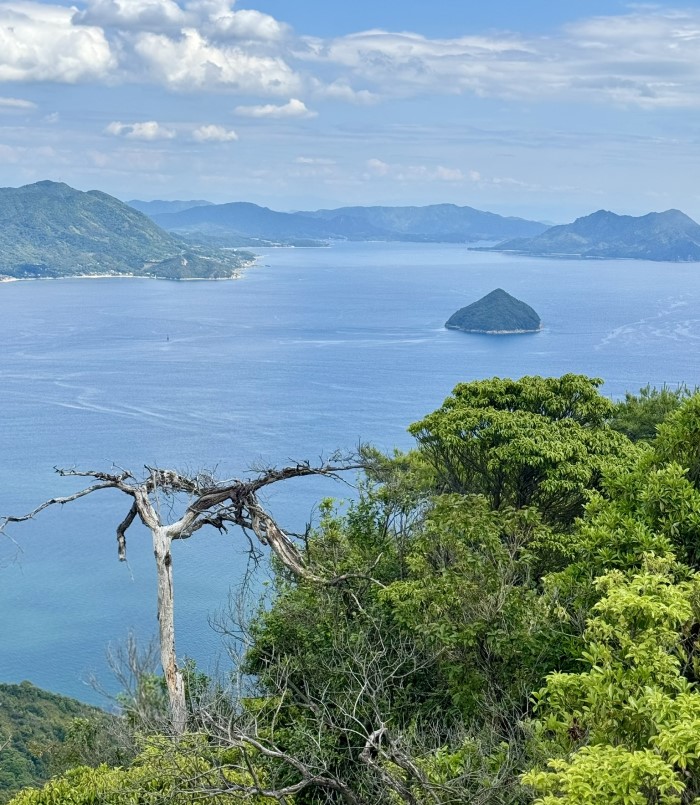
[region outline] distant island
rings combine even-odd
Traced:
[[[171,279],[226,279],[238,276],[240,268],[254,262],[254,255],[248,252],[196,247],[161,229],[149,217],[107,194],[96,190],[81,192],[63,183],[43,181],[17,188],[0,188],[0,280],[54,278],[82,276],[126,276]]]
[[[446,322],[445,327],[471,333],[495,335],[508,334],[521,334],[538,332],[542,326],[539,315],[528,305],[512,296],[502,289],[497,288],[477,301],[455,312]]]
[[[679,210],[673,210],[636,217],[616,214],[605,210],[600,210],[590,215],[579,218],[570,224],[552,227],[535,237],[509,240],[490,248],[491,250],[526,255],[563,258],[626,259],[639,259],[655,261],[684,262],[700,261],[700,225]]]
[[[331,240],[362,241],[437,242],[469,243],[535,236],[547,228],[546,224],[515,217],[506,217],[469,207],[450,204],[399,207],[359,206],[314,211],[280,212],[248,202],[234,202],[222,204],[209,204],[200,200],[192,201],[190,209],[183,209],[188,202],[146,202],[134,200],[130,204],[146,213],[161,227],[192,242],[223,246],[322,245]]]

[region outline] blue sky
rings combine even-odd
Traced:
[[[83,189],[98,188],[122,198],[203,198],[215,201],[249,200],[277,209],[301,209],[356,204],[423,204],[448,202],[559,223],[604,207],[629,215],[676,207],[700,221],[700,4],[628,3],[606,0],[460,2],[453,0],[336,3],[324,0],[82,0],[74,6],[25,0],[0,0],[0,184],[11,187],[50,177]]]

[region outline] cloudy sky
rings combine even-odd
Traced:
[[[83,189],[98,188],[122,198],[246,200],[285,210],[349,204],[421,204],[449,202],[558,222],[602,208],[633,214],[678,207],[700,221],[700,4],[632,3],[609,0],[352,0],[83,0],[75,5],[19,0],[0,1],[0,184],[13,187],[49,177]]]

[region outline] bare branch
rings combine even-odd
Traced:
[[[7,525],[11,523],[19,523],[34,519],[34,517],[43,511],[55,505],[61,506],[79,499],[99,490],[109,488],[114,488],[114,484],[110,483],[99,483],[86,488],[78,492],[68,496],[56,498],[52,498],[44,502],[31,511],[23,515],[17,516],[6,516],[0,519],[0,533],[4,531]]]
[[[119,561],[126,560],[126,532],[138,516],[151,533],[157,572],[158,614],[161,661],[167,684],[174,732],[180,736],[186,727],[186,708],[183,676],[176,662],[174,622],[173,563],[170,547],[173,539],[187,539],[204,526],[212,526],[224,532],[229,524],[241,527],[249,541],[249,557],[258,558],[248,532],[253,533],[261,545],[268,546],[287,569],[299,578],[318,583],[330,583],[322,575],[310,569],[292,539],[278,525],[257,499],[256,492],[276,482],[298,477],[313,476],[339,477],[339,473],[363,466],[349,461],[345,463],[324,463],[314,468],[307,462],[277,469],[267,469],[251,480],[218,480],[210,473],[183,474],[175,470],[146,466],[143,478],[139,481],[131,471],[119,468],[119,472],[54,468],[61,477],[93,478],[95,483],[69,496],[47,500],[25,515],[0,518],[0,534],[9,524],[30,520],[47,508],[72,502],[102,489],[115,488],[132,499],[129,511],[116,529]],[[182,495],[189,502],[179,519],[168,523],[162,513],[161,504],[163,497],[169,501],[168,511],[173,512]],[[337,585],[348,579],[348,575],[331,581]]]
[[[138,513],[138,508],[135,500],[127,515],[117,528],[118,555],[119,561],[126,561],[126,532],[133,522]]]

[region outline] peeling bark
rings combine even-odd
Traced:
[[[55,469],[60,476],[91,478],[95,483],[69,496],[47,500],[25,515],[0,518],[0,535],[9,524],[30,520],[50,506],[65,505],[102,489],[118,489],[132,500],[129,511],[116,530],[119,561],[126,560],[126,532],[138,517],[151,533],[157,573],[157,609],[162,670],[165,676],[174,735],[181,735],[185,730],[187,716],[183,676],[178,667],[175,643],[173,575],[171,547],[173,540],[186,539],[205,526],[211,526],[223,532],[232,524],[253,533],[261,544],[269,547],[288,570],[297,576],[316,583],[335,584],[342,582],[340,578],[327,578],[310,568],[288,534],[283,531],[259,503],[256,492],[266,486],[288,478],[319,475],[338,478],[338,472],[361,468],[360,464],[348,461],[312,467],[307,462],[284,468],[266,470],[251,480],[220,481],[208,474],[184,475],[172,470],[146,467],[147,474],[140,480],[124,469],[118,473]],[[162,521],[160,511],[169,511],[175,498],[184,494],[189,498],[189,504],[180,518],[168,524]],[[168,499],[169,506],[160,507],[156,504],[163,498]]]
[[[180,736],[185,730],[187,718],[184,682],[183,676],[177,665],[175,642],[173,577],[171,548],[171,540],[166,527],[159,526],[151,530],[157,571],[157,585],[158,595],[157,614],[159,625],[159,637],[161,661],[166,683],[174,733]]]

